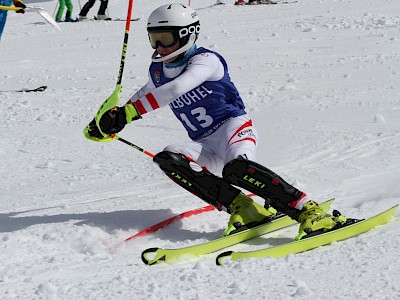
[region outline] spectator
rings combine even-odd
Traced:
[[[100,0],[100,5],[97,16],[97,20],[104,20],[108,19],[107,14],[106,16],[106,11],[108,4],[108,0]],[[88,0],[88,1],[83,7],[79,14],[79,20],[83,20],[87,19],[87,14],[91,8],[92,8],[96,1],[97,0]]]
[[[66,17],[64,21],[65,22],[76,22],[76,20],[71,18],[73,10],[73,6],[71,0],[59,0],[59,8],[57,12],[55,20],[57,21],[55,22],[63,22],[62,17],[63,16],[64,8],[67,7]]]

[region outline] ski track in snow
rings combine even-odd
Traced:
[[[62,34],[34,14],[19,15],[10,13],[0,46],[3,59],[0,65],[0,91],[48,86],[43,93],[22,93],[0,92],[0,299],[238,299],[400,299],[399,242],[398,220],[363,235],[308,252],[283,258],[252,259],[228,263],[223,267],[215,266],[215,253],[200,259],[187,258],[172,265],[145,266],[140,259],[141,252],[149,247],[178,248],[220,237],[229,217],[226,213],[213,211],[179,221],[160,231],[122,245],[121,241],[147,227],[174,215],[206,204],[172,183],[145,155],[118,142],[99,144],[88,141],[82,135],[83,128],[94,116],[98,107],[113,91],[118,73],[125,23],[121,22],[81,22],[73,24],[61,24]],[[232,0],[226,0],[227,5],[209,7],[215,0],[191,0],[193,7],[198,9],[202,27],[198,45],[221,53],[227,59],[231,74],[262,137],[258,152],[258,160],[319,201],[335,197],[334,207],[350,217],[365,218],[400,202],[400,39],[400,2],[393,0],[374,1],[370,0],[303,0],[293,4],[235,7]],[[143,0],[135,3],[133,13],[140,21],[132,22],[124,73],[121,104],[145,83],[152,50],[147,43],[146,20],[151,10],[169,1]],[[160,151],[168,144],[181,141],[187,135],[167,108],[149,115],[124,130],[121,136],[153,153]],[[229,248],[229,250],[244,250],[276,245],[294,239],[297,226],[270,234],[271,239],[259,238]],[[117,0],[109,3],[109,12],[113,18],[126,16],[126,2]],[[57,1],[24,3],[42,7],[53,14]],[[79,3],[74,1],[74,15],[79,13]],[[97,13],[97,3],[90,13]]]

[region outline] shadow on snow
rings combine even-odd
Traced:
[[[19,217],[18,215],[28,212],[16,212],[0,214],[0,233],[12,232],[25,229],[31,226],[43,224],[50,224],[68,222],[72,220],[76,221],[73,225],[78,226],[87,225],[93,227],[98,227],[110,234],[112,234],[115,230],[132,231],[132,235],[135,233],[171,217],[175,215],[172,211],[168,209],[162,210],[132,210],[108,212],[92,212],[80,214],[63,214],[53,215],[31,216],[25,216]],[[164,239],[172,241],[193,240],[201,238],[206,239],[213,239],[220,236],[223,232],[198,232],[182,228],[183,223],[182,220],[178,220],[164,228],[150,234],[156,234],[158,238]]]

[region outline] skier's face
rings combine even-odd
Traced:
[[[179,49],[179,42],[176,42],[175,44],[171,46],[166,48],[160,45],[156,48],[157,53],[162,57],[164,57],[170,54]],[[173,57],[171,58],[166,60],[163,62],[168,63],[173,61],[177,58],[175,57]]]

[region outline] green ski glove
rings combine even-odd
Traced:
[[[130,124],[134,120],[140,119],[141,117],[134,105],[129,101],[124,107],[115,107],[108,111],[103,114],[99,122],[100,128],[103,133],[110,134],[114,134],[120,132],[124,128],[126,124]]]
[[[103,113],[101,117],[99,122],[99,126],[101,130],[97,127],[95,119],[90,122],[88,126],[85,127],[84,132],[85,137],[93,141],[102,142],[106,142],[110,141],[114,139],[116,133],[120,132],[125,126],[127,124],[129,124],[134,120],[140,119],[141,117],[134,105],[130,101],[123,107],[118,107],[116,106],[109,110]]]
[[[139,113],[136,108],[130,100],[124,106],[126,117],[126,124],[130,124],[133,120],[141,119],[141,115]]]

